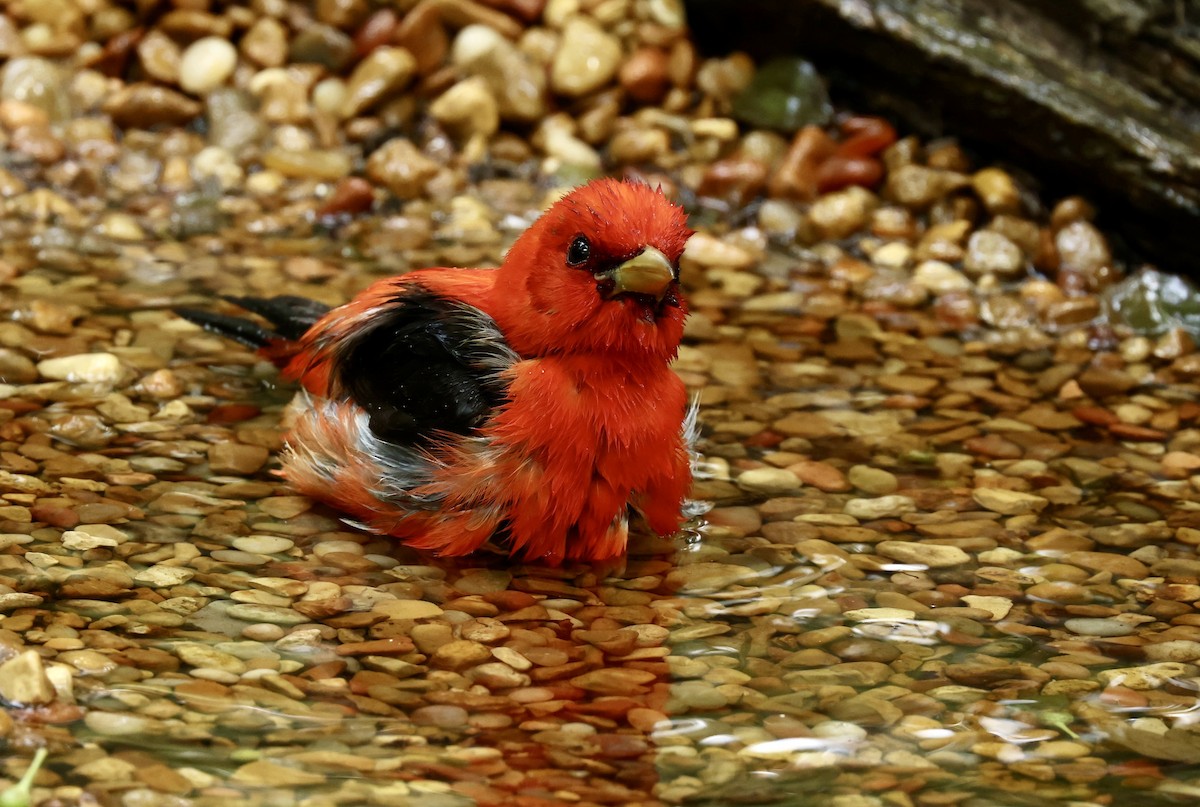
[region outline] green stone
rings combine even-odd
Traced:
[[[812,64],[799,58],[780,58],[763,65],[755,74],[749,85],[734,101],[733,112],[737,119],[752,126],[791,133],[809,124],[822,125],[829,121],[833,111],[823,82]]]

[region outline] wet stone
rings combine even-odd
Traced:
[[[228,442],[216,444],[209,448],[208,453],[209,468],[215,473],[226,473],[236,475],[249,475],[259,470],[267,461],[270,455],[269,450],[265,447]]]
[[[1089,618],[1075,618],[1064,621],[1064,626],[1073,633],[1088,636],[1113,637],[1130,635],[1136,631],[1135,626],[1128,623],[1113,619]]]
[[[861,520],[871,520],[881,518],[896,517],[916,510],[916,505],[911,497],[900,495],[887,495],[868,499],[851,499],[846,502],[843,508],[845,514]]]
[[[876,545],[875,551],[888,558],[904,563],[909,563],[934,568],[946,568],[960,565],[969,561],[970,557],[965,551],[954,546],[896,541],[885,541]]]

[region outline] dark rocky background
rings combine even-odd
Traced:
[[[718,54],[741,48],[757,58],[786,54],[810,58],[828,80],[835,101],[884,114],[923,135],[954,134],[967,145],[1030,168],[1050,196],[1060,188],[1082,189],[1099,204],[1102,223],[1125,242],[1117,247],[1127,261],[1147,260],[1194,277],[1200,274],[1194,254],[1200,226],[1200,0],[687,0],[688,15],[703,53]]]

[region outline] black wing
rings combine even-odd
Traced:
[[[420,290],[411,284],[402,296],[395,298],[393,307],[379,314],[381,322],[339,352],[336,369],[340,388],[369,414],[371,430],[382,440],[399,444],[423,443],[437,432],[466,434],[481,425],[493,410],[506,399],[508,382],[501,373],[519,359],[508,346],[495,322],[479,309]]]
[[[297,340],[331,309],[327,306],[304,297],[283,295],[270,298],[223,296],[226,300],[269,321],[272,327],[268,327],[254,320],[190,308],[175,308],[176,314],[212,332],[254,348],[262,348],[281,339],[292,341]]]

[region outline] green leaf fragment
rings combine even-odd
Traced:
[[[33,781],[43,764],[47,756],[47,751],[44,747],[37,750],[32,761],[20,781],[0,792],[0,807],[31,807],[31,790]]]
[[[1075,719],[1074,715],[1069,712],[1050,711],[1041,713],[1040,718],[1042,723],[1048,727],[1055,728],[1063,732],[1073,739],[1077,739],[1080,737],[1069,726]]]

